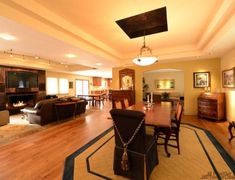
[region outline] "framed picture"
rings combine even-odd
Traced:
[[[210,87],[210,72],[195,72],[193,73],[194,83],[194,88],[201,88]]]
[[[231,68],[233,69],[230,69],[222,71],[222,83],[224,84],[222,84],[224,88],[225,88],[229,87],[227,88],[235,87],[235,67]]]
[[[164,90],[165,89],[174,89],[175,87],[175,83],[174,79],[156,79],[155,81],[155,85],[156,89]]]
[[[69,81],[69,89],[73,89],[73,82],[71,81]]]

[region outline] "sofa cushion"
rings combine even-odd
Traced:
[[[74,102],[81,101],[81,98],[77,97],[73,97],[69,99]]]

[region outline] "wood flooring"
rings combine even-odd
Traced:
[[[110,117],[109,112],[111,108],[111,103],[105,101],[105,105],[99,110],[94,110],[94,112],[82,117],[77,116],[75,119],[71,119],[65,122],[56,125],[31,135],[27,136],[4,145],[0,146],[0,179],[7,180],[36,180],[40,179],[53,180],[57,180],[62,179],[65,159],[66,157],[84,145],[101,133],[112,126],[112,120],[107,117]],[[227,122],[215,122],[197,118],[196,116],[183,116],[183,122],[195,125],[209,130],[223,146],[228,153],[235,159],[235,138],[230,144],[228,141],[229,136],[227,128],[228,124]]]

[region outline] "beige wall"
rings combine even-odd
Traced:
[[[193,85],[193,72],[202,72],[209,71],[211,75],[211,91],[214,92],[219,92],[221,91],[220,84],[221,84],[220,59],[209,59],[205,60],[199,60],[185,61],[169,63],[157,63],[153,65],[144,67],[137,66],[127,67],[135,70],[135,79],[136,97],[136,101],[138,102],[142,101],[142,81],[143,73],[147,71],[155,70],[160,69],[179,69],[183,71],[184,73],[184,95],[185,99],[184,104],[185,104],[184,109],[184,114],[189,115],[196,115],[197,113],[197,97],[198,97],[200,93],[204,91],[204,89],[200,88],[194,88]],[[113,79],[112,88],[115,89],[119,89],[119,70],[123,69],[125,68],[121,67],[119,68],[113,68]]]
[[[235,88],[223,88],[223,90],[226,94],[226,117],[228,121],[235,121]],[[224,70],[228,69],[232,69],[230,68],[235,67],[235,49],[234,49],[221,58],[221,72]],[[221,74],[222,77],[222,73]]]
[[[145,83],[149,85],[149,87],[148,91],[153,92],[159,92],[161,93],[165,91],[170,92],[176,92],[180,94],[182,97],[184,94],[184,72],[182,71],[174,71],[172,72],[145,72],[143,75],[145,79]],[[174,89],[166,90],[160,90],[156,89],[155,80],[158,79],[174,79],[175,83],[175,87]]]
[[[69,94],[66,94],[67,97],[67,95],[70,96],[74,96],[75,94],[76,89],[75,88],[75,80],[77,79],[88,80],[90,85],[92,82],[92,77],[89,77],[76,75],[64,73],[54,72],[46,71],[46,77],[50,77],[63,78],[67,78],[69,81],[70,83],[72,80],[73,84],[73,88],[71,89],[69,89]],[[59,97],[62,96],[66,96],[64,95],[58,95]],[[90,89],[92,87],[91,85]]]

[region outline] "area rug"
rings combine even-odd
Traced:
[[[192,179],[235,179],[235,163],[231,157],[227,153],[214,137],[206,130],[184,124],[181,126],[180,137],[180,142],[181,154],[178,156],[177,149],[169,147],[169,151],[171,154],[171,158],[167,158],[163,146],[158,146],[157,148],[159,160],[159,165],[156,166],[152,172],[150,178],[152,180],[160,179],[164,180],[169,179]],[[113,129],[111,128],[106,131],[78,150],[66,158],[63,177],[64,180],[81,179],[91,180],[100,179],[126,179],[120,176],[114,175],[112,167],[113,167],[114,135]]]
[[[42,130],[46,128],[45,127],[38,125],[17,124],[6,124],[8,125],[1,126],[0,129],[0,145],[2,145],[11,142],[11,141],[34,133]]]
[[[36,124],[30,124],[27,119],[27,117],[20,114],[11,115],[10,118],[10,123],[6,125],[2,126],[0,126],[0,145],[8,144],[14,140],[33,134],[40,131],[59,124],[64,123],[71,120],[78,120],[93,113],[98,112],[99,112],[99,109],[95,108],[89,108],[91,109],[87,109],[86,112],[76,117],[75,119],[71,118],[72,117],[63,120],[57,121],[54,122],[43,126]]]

